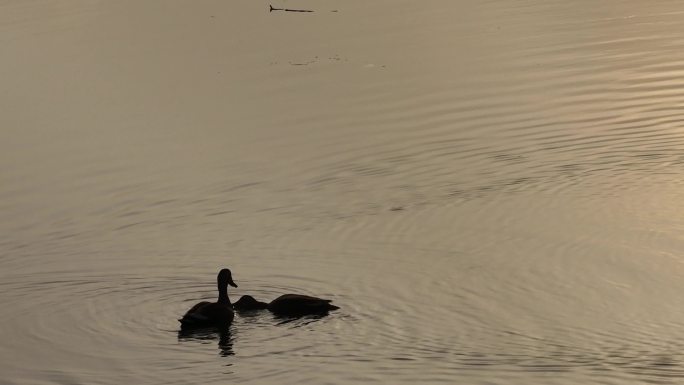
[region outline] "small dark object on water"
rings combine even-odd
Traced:
[[[210,326],[222,326],[230,324],[233,320],[234,316],[233,308],[227,294],[227,285],[238,287],[233,281],[230,269],[222,269],[217,276],[217,285],[219,293],[217,302],[210,302],[204,301],[196,304],[186,312],[184,316],[179,321],[181,324],[181,328],[200,328]]]
[[[267,309],[277,315],[287,315],[292,316],[314,314],[323,314],[333,310],[339,309],[339,307],[332,305],[330,300],[310,296],[295,294],[284,294],[268,303],[257,301],[254,297],[247,295],[242,296],[233,306],[238,311],[260,310]]]
[[[404,210],[404,206],[395,206],[390,208],[390,211],[400,211]]]
[[[269,5],[270,9],[269,12],[277,11],[294,12],[315,12],[312,10],[306,10],[296,9],[280,8],[276,8],[271,5]]]

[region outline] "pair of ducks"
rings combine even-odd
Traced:
[[[329,311],[338,309],[338,307],[330,304],[331,300],[296,294],[285,294],[268,303],[258,301],[251,296],[245,295],[232,305],[227,294],[227,286],[238,287],[233,280],[231,270],[222,268],[217,277],[217,282],[219,295],[217,302],[199,302],[187,311],[179,321],[183,328],[200,327],[216,325],[226,325],[232,322],[234,315],[234,310],[242,311],[266,309],[277,315],[292,316],[298,316],[310,314],[323,314]]]

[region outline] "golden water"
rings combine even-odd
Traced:
[[[269,3],[256,1],[0,0],[0,274],[0,384],[165,384],[212,383],[283,384],[427,383],[472,384],[679,384],[684,376],[684,204],[682,200],[684,164],[684,4],[677,1],[346,1],[286,1],[273,6],[315,10],[311,13],[269,12]],[[230,267],[240,288],[229,291],[233,298],[248,293],[265,300],[290,292],[330,297],[341,309],[325,317],[284,321],[268,315],[237,316],[229,333],[179,336],[177,318],[195,301],[215,297],[215,275],[220,267]]]

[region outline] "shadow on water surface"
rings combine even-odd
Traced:
[[[262,309],[248,309],[244,310],[236,310],[242,319],[254,320],[258,319],[262,321],[267,317],[275,321],[275,326],[286,325],[294,327],[299,327],[307,325],[327,317],[331,313],[327,311],[311,314],[297,314],[283,315],[271,313]]]
[[[305,315],[274,315],[273,318],[277,321],[276,325],[288,325],[294,327],[302,327],[317,321],[329,315],[329,312],[322,313]]]
[[[230,327],[204,327],[206,328],[186,329],[182,329],[178,331],[178,342],[196,342],[204,344],[212,343],[213,341],[217,341],[220,355],[224,357],[236,355],[233,349],[233,336],[232,338]]]
[[[180,329],[177,333],[178,343],[189,343],[193,342],[203,344],[208,344],[217,342],[221,357],[234,356],[234,334],[231,330],[231,326],[225,327],[219,327],[213,326],[211,327]],[[318,321],[330,314],[325,313],[302,315],[275,315],[270,313],[257,310],[240,311],[241,318],[252,319],[266,328],[267,325],[263,325],[265,315],[270,316],[270,320],[275,321],[275,326],[287,325],[293,328],[297,328],[305,326]]]

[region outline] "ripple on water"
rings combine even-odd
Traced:
[[[1,210],[10,220],[0,223],[2,327],[1,365],[18,381],[74,384],[165,383],[516,383],[676,383],[684,374],[680,326],[682,281],[679,205],[684,144],[682,125],[682,13],[675,2],[578,5],[571,2],[492,2],[431,6],[416,2],[347,2],[344,12],[307,15],[267,14],[260,5],[170,5],[160,14],[158,7],[94,2],[77,9],[50,0],[4,6],[0,21],[15,79],[6,79],[8,92],[32,107],[11,109],[8,122],[29,125],[3,131]],[[331,298],[341,309],[324,317],[279,318],[267,313],[239,314],[228,329],[180,333],[177,318],[196,302],[216,298],[213,266],[231,266],[240,287],[229,293],[269,300],[288,292]],[[297,57],[329,57],[306,66],[265,66],[263,60]],[[259,37],[241,47],[242,38],[225,39],[237,25],[243,36]],[[25,64],[44,62],[33,55],[51,56],[40,71]],[[56,9],[37,21],[31,17],[46,6]],[[372,76],[367,62],[388,63]],[[82,81],[68,85],[76,72]],[[106,12],[92,12],[96,3]]]

